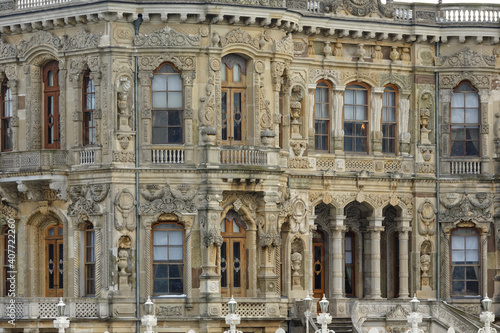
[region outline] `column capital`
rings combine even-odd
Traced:
[[[385,229],[385,227],[381,226],[369,226],[365,229],[369,232],[372,233],[380,233],[384,231]]]
[[[347,230],[347,226],[341,225],[330,225],[330,230],[335,233],[340,232],[340,233],[348,231]]]
[[[408,234],[411,230],[411,228],[409,227],[397,227],[395,230],[399,233]]]

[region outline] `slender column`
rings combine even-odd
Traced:
[[[442,262],[440,263],[441,269],[442,283],[442,287],[438,285],[438,288],[442,288],[443,299],[446,300],[450,298],[450,240],[450,233],[449,229],[443,232],[443,247]]]
[[[382,223],[383,217],[373,218],[370,221],[370,226],[366,229],[370,232],[371,240],[370,244],[371,260],[371,298],[381,298],[381,262],[380,264],[381,256],[381,233],[384,229]]]
[[[362,232],[363,237],[362,246],[363,247],[359,247],[359,253],[362,254],[361,258],[361,262],[363,282],[363,293],[360,293],[360,297],[370,297],[372,288],[371,283],[371,251],[368,249],[371,249],[370,243],[371,245],[370,233],[366,230]]]
[[[332,245],[333,249],[332,255],[333,259],[333,263],[332,272],[333,270],[332,297],[335,298],[342,298],[344,294],[345,285],[343,276],[344,272],[344,248],[343,244],[344,240],[344,236],[346,229],[344,225],[344,221],[346,217],[342,215],[335,216],[335,220],[331,221],[332,239]]]
[[[408,249],[409,241],[409,232],[411,229],[407,227],[402,227],[398,229],[399,233],[399,298],[409,298],[409,288],[408,284],[409,274],[408,270],[409,248]]]
[[[488,266],[487,261],[487,233],[482,233],[481,236],[481,272],[483,295],[487,296],[488,277],[487,270]]]
[[[74,230],[74,236],[73,240],[74,244],[74,278],[73,276],[74,282],[74,293],[73,297],[80,297],[79,291],[80,277],[80,233],[77,227]]]
[[[148,223],[145,227],[144,236],[144,241],[145,243],[143,248],[144,258],[145,283],[145,294],[149,296],[152,292],[151,283],[151,240],[152,237],[151,232],[151,224]],[[140,249],[136,249],[136,255],[140,255]],[[141,232],[138,229],[137,232]]]
[[[101,236],[101,228],[99,227],[100,228],[95,228],[95,298],[100,298],[101,296],[101,241],[102,243]]]

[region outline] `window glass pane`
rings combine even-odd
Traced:
[[[182,278],[182,266],[180,265],[170,265],[169,273],[169,277],[172,278]]]
[[[320,100],[324,103],[328,103],[329,101],[329,97],[328,95],[329,91],[328,87],[326,87],[320,90],[322,90],[322,100]]]
[[[366,129],[367,127],[365,123],[356,123],[356,136],[366,136]]]
[[[450,152],[451,156],[464,156],[465,152],[465,142],[461,141],[456,141],[452,143]]]
[[[221,78],[222,82],[226,82],[227,80],[227,66],[223,64],[222,68],[221,69]]]
[[[167,144],[167,129],[165,128],[160,128],[156,127],[152,129],[152,143],[155,144]]]
[[[169,293],[176,294],[181,294],[183,291],[183,284],[181,279],[171,279],[170,282],[169,289]]]
[[[168,92],[168,108],[182,108],[183,103],[182,100],[182,92]]]
[[[167,293],[168,291],[168,280],[156,280],[155,278],[154,283],[153,293],[158,294]]]
[[[169,231],[169,245],[182,245],[183,243],[183,232],[181,231]]]
[[[164,109],[167,107],[166,94],[167,93],[161,92],[153,92],[152,97],[152,102],[153,108],[160,108]]]
[[[463,251],[452,251],[452,262],[455,263],[464,263],[465,261],[465,252]]]
[[[179,111],[169,111],[168,114],[168,125],[171,126],[181,126],[181,112]]]
[[[239,65],[237,64],[235,64],[233,68],[233,82],[241,82],[241,70]]]
[[[236,233],[240,233],[240,228],[238,224],[237,224],[235,220],[233,220],[233,232]]]
[[[466,276],[467,280],[477,280],[479,279],[478,272],[478,267],[466,267]]]
[[[345,255],[345,260],[346,264],[352,264],[352,252],[346,252]]]
[[[476,141],[467,141],[466,144],[466,156],[478,156],[479,154],[479,141],[475,140]]]
[[[168,131],[168,143],[171,144],[178,144],[183,142],[183,140],[182,127],[170,127]]]
[[[154,234],[154,238],[153,245],[167,245],[168,243],[168,231],[155,231]]]
[[[453,108],[457,107],[459,108],[463,108],[465,105],[464,94],[460,93],[453,93],[451,99],[451,107]]]
[[[345,124],[344,122],[344,132],[346,136],[350,136],[354,135],[354,123],[350,122],[346,122]]]
[[[354,120],[354,114],[353,109],[354,107],[350,105],[345,105],[344,108],[344,118],[347,120]]]
[[[464,123],[464,110],[462,109],[452,109],[451,116],[451,122],[454,123]]]
[[[169,247],[169,260],[182,260],[183,258],[183,251],[182,247],[177,247]]]
[[[479,282],[477,281],[467,281],[466,285],[467,291],[467,295],[474,296],[478,295],[479,293]]]
[[[52,87],[54,84],[53,72],[50,70],[49,72],[48,70],[47,77],[47,82],[48,80],[47,85],[50,87]]]
[[[479,263],[479,253],[477,250],[473,250],[471,251],[466,251],[466,263],[468,264]]]
[[[153,126],[166,126],[167,122],[167,111],[154,111],[152,112],[153,120]]]
[[[344,93],[344,100],[345,98],[344,104],[354,104],[354,94],[353,90],[346,89]]]
[[[451,126],[451,140],[465,140],[465,134],[464,127],[462,126]]]
[[[367,120],[367,108],[364,106],[356,106],[356,120]]]
[[[321,117],[324,119],[329,119],[329,105],[327,104],[322,104],[322,113]]]
[[[479,105],[479,101],[478,94],[474,93],[466,93],[465,96],[465,103],[467,108],[477,108]]]
[[[224,220],[221,224],[221,232],[226,232],[226,220]]]
[[[171,66],[167,64],[164,65],[157,70],[156,73],[167,73],[169,68],[170,70],[171,68]]]
[[[154,273],[154,278],[168,278],[168,265],[162,264],[156,265],[154,265],[154,270],[153,275]]]
[[[365,146],[366,140],[363,138],[356,138],[356,152],[365,152],[366,150]]]
[[[168,260],[168,255],[167,257],[168,252],[166,248],[167,247],[154,247],[153,250],[153,255],[154,261],[164,261]]]
[[[345,137],[344,138],[344,150],[347,151],[353,151],[353,138]]]
[[[465,267],[453,267],[452,272],[452,279],[456,279],[460,280],[465,279]]]
[[[367,104],[367,91],[365,90],[357,90],[356,99],[356,104]]]
[[[152,87],[153,91],[165,91],[166,89],[167,76],[159,74],[160,75],[154,75],[153,78],[152,83]]]
[[[182,79],[181,75],[176,74],[174,75],[169,75],[168,78],[168,90],[171,91],[182,91]]]
[[[479,114],[478,109],[466,109],[465,114],[465,122],[471,124],[469,123],[475,124],[479,123]]]
[[[471,235],[470,236],[466,236],[465,241],[465,245],[467,249],[468,250],[479,249],[479,239],[477,236]]]
[[[453,281],[452,284],[452,295],[463,295],[465,291],[465,281]]]
[[[465,245],[464,238],[460,236],[452,236],[452,249],[454,250],[465,249]]]

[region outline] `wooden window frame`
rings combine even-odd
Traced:
[[[453,89],[449,109],[450,128],[449,143],[449,150],[450,157],[467,158],[476,158],[481,156],[481,142],[482,140],[480,118],[481,120],[481,102],[479,94],[477,89],[473,86],[471,82],[467,81],[462,81]],[[463,110],[464,116],[464,122],[467,109],[474,109],[470,107],[467,107],[466,100],[466,93],[473,93],[477,95],[478,104],[477,109],[477,113],[478,123],[454,123],[452,120],[452,115],[454,110]],[[463,94],[464,100],[464,108],[456,107],[452,107],[452,99],[455,94]],[[453,136],[453,127],[458,127],[463,126],[464,130],[464,134],[465,138],[462,140],[452,140]],[[478,135],[478,140],[467,140],[466,131],[468,127],[477,127]],[[453,154],[453,142],[464,142],[464,154],[460,155]],[[467,142],[472,142],[477,141],[478,148],[477,150],[477,154],[473,155],[467,155]],[[468,85],[472,90],[470,91],[456,91],[464,84]]]
[[[95,108],[96,96],[96,92],[94,82],[92,78],[90,78],[90,70],[87,70],[84,75],[83,79],[82,92],[82,108],[83,116],[82,137],[82,141],[84,146],[90,146],[96,144],[96,139],[97,135],[96,131]],[[88,101],[89,97],[91,101],[90,105],[88,105]]]
[[[398,110],[398,106],[399,92],[396,86],[392,85],[386,85],[382,94],[382,112],[381,116],[382,132],[383,137],[382,140],[382,152],[385,154],[396,155],[398,152]],[[384,105],[385,97],[383,96],[387,93],[394,93],[394,106]],[[384,113],[386,109],[393,109],[394,115],[394,121],[384,121]],[[384,125],[390,125],[394,126],[394,136],[385,136]],[[388,141],[393,139],[393,144],[389,146]],[[383,151],[387,148],[391,148],[390,151]],[[392,91],[386,89],[388,88],[392,89]]]
[[[226,138],[222,137],[222,144],[227,145],[244,145],[246,142],[246,116],[247,110],[246,106],[247,84],[248,67],[247,60],[241,56],[236,54],[229,54],[228,56],[233,56],[240,57],[245,64],[245,69],[240,69],[241,81],[239,82],[233,82],[234,68],[230,68],[223,61],[222,66],[225,67],[221,70],[225,70],[226,80],[221,82],[221,109],[223,106],[222,95],[225,93],[227,97],[226,108]],[[234,137],[235,112],[234,107],[234,94],[241,94],[241,140],[236,140]],[[225,125],[221,124],[222,128]]]
[[[315,137],[315,151],[322,152],[329,152],[331,144],[331,121],[332,99],[332,86],[329,81],[323,80],[317,81],[314,100],[314,115]],[[316,112],[316,108],[320,105],[327,105],[328,114],[328,118],[318,118]],[[318,122],[326,123],[326,133],[318,134],[316,126]],[[326,103],[317,100],[317,95],[318,91],[323,91],[322,94],[326,92],[328,100]],[[318,140],[323,137],[326,137],[326,145],[325,149],[318,149]]]
[[[60,96],[59,75],[59,67],[57,61],[51,61],[43,67],[43,80],[44,112],[44,121],[45,149],[60,149],[60,130],[61,132],[60,123],[59,100]],[[51,70],[53,74],[53,86],[48,86],[48,74]],[[51,97],[53,101],[53,113],[50,117],[48,113],[49,107],[49,100]],[[53,117],[53,122],[50,127],[54,127],[53,136],[49,136],[49,119]],[[49,142],[50,138],[53,142]]]
[[[352,82],[346,86],[346,88],[343,94],[344,98],[343,111],[343,118],[344,140],[344,152],[352,153],[356,154],[368,154],[370,151],[370,117],[371,95],[371,88],[366,84],[362,82]],[[366,91],[367,104],[356,104],[357,97],[357,93],[355,94],[354,99],[354,104],[345,104],[345,94],[347,90]],[[366,110],[366,120],[360,120],[356,119],[356,112],[355,110],[356,106],[364,106]],[[353,111],[354,119],[346,120],[345,115],[345,109],[346,105],[353,105]],[[365,124],[366,128],[366,136],[356,135],[356,124]],[[364,138],[364,142],[365,148],[363,151],[356,151],[356,138]],[[353,123],[353,135],[346,135],[346,130],[345,129],[346,123]],[[353,150],[346,150],[346,137],[352,138],[353,142]],[[359,86],[364,89],[357,88],[353,88],[353,86]]]
[[[235,290],[233,284],[234,278],[232,270],[233,266],[226,263],[227,274],[226,278],[228,283],[227,287],[222,287],[222,281],[221,284],[221,294],[225,297],[235,296],[239,297],[243,297],[246,295],[247,281],[247,268],[246,228],[245,224],[234,216],[232,220],[229,220],[226,215],[222,223],[225,223],[225,229],[220,229],[225,231],[221,233],[223,241],[226,245],[226,251],[227,262],[232,262],[234,254],[232,245],[236,241],[241,243],[240,254],[240,267],[241,273],[240,290]],[[240,228],[240,233],[233,232],[233,220]],[[221,266],[221,280],[222,278],[222,268]]]
[[[64,288],[60,288],[60,284],[64,281],[64,255],[64,229],[62,225],[51,225],[46,228],[44,232],[45,238],[44,237],[45,247],[45,256],[46,260],[45,265],[45,293],[47,297],[62,297]],[[52,291],[49,288],[49,267],[48,263],[49,249],[49,243],[54,245],[55,255],[54,272],[55,282],[57,281],[56,289]],[[62,281],[61,280],[60,266],[59,262],[61,260],[63,261],[63,273]],[[60,253],[59,248],[62,244],[63,255],[61,259]],[[54,235],[49,235],[49,230],[54,229]],[[62,234],[59,233],[59,229],[62,229]]]
[[[450,268],[449,266],[450,274],[450,293],[451,297],[457,298],[466,297],[480,297],[482,294],[482,289],[488,286],[482,286],[482,264],[481,233],[479,229],[473,228],[456,228],[451,230],[450,235]],[[453,255],[454,251],[460,251],[460,249],[453,249],[453,237],[461,237],[470,236],[473,235],[477,237],[478,247],[477,251],[478,259],[478,264],[466,264],[468,263],[454,265],[453,262]],[[477,295],[457,294],[453,294],[453,281],[463,281],[466,289],[467,282],[477,281],[473,279],[467,279],[467,267],[477,267],[477,277],[478,291]],[[462,279],[453,279],[453,267],[465,267],[464,278]],[[455,235],[453,234],[459,230],[467,230],[472,232],[469,234],[465,234]],[[468,251],[473,251],[471,250],[467,250],[466,243],[463,250],[465,257]],[[464,290],[467,292],[467,289]]]
[[[312,277],[313,291],[313,298],[320,298],[327,293],[325,282],[326,280],[325,278],[327,274],[326,263],[327,262],[326,257],[326,245],[327,247],[325,234],[322,230],[317,230],[318,234],[320,234],[322,238],[313,237],[312,269],[313,279]],[[314,274],[318,274],[316,270],[316,266],[318,262],[314,260],[315,254],[314,252],[317,245],[320,247],[321,255],[320,253],[321,259],[320,263],[321,268],[320,275],[321,273],[320,282],[321,280],[322,289],[315,289]]]
[[[95,230],[92,224],[90,222],[85,225],[84,232],[84,259],[85,267],[84,271],[85,291],[85,296],[95,296],[95,262],[96,258],[95,249]]]
[[[166,62],[161,64],[158,68],[153,71],[153,75],[151,87],[151,109],[152,113],[151,132],[151,141],[153,145],[183,145],[185,140],[184,137],[185,133],[184,122],[184,109],[185,105],[184,98],[184,82],[182,78],[182,72],[171,63]],[[168,99],[169,93],[175,93],[181,92],[181,100],[182,104],[180,107],[172,108],[168,107]],[[165,93],[166,108],[155,108],[153,102],[153,93]],[[166,83],[165,90],[154,90],[153,87],[154,77],[160,75],[166,76],[165,85]],[[170,90],[168,83],[169,77],[174,75],[180,77],[181,81],[181,90]],[[155,128],[161,128],[165,129],[166,138],[164,138],[166,142],[155,142],[153,134]],[[166,112],[166,124],[155,125],[154,121],[154,113]],[[180,129],[180,141],[176,142],[169,142],[169,131],[175,129]],[[175,112],[179,112],[180,121],[180,125],[173,125],[169,124],[169,114]],[[165,66],[171,66],[173,73],[168,72],[164,73],[160,72]]]
[[[185,248],[186,244],[185,237],[185,230],[184,226],[177,221],[159,221],[152,226],[151,231],[151,254],[152,258],[151,263],[151,285],[152,289],[151,292],[153,296],[170,295],[181,295],[185,293],[186,289],[186,268],[185,261],[186,257]],[[167,260],[155,260],[154,255],[154,235],[155,231],[182,231],[182,260],[179,262]],[[180,271],[182,275],[180,279],[182,283],[182,291],[177,293],[166,291],[168,292],[155,292],[155,265],[165,265],[172,266],[176,265],[181,267]],[[167,290],[170,286],[170,280],[178,280],[178,278],[171,278],[169,275],[167,278]],[[162,247],[168,248],[179,245],[170,245],[168,244]],[[157,229],[154,228],[164,225],[165,227]],[[170,225],[174,225],[177,227],[167,227]]]
[[[12,123],[11,125],[13,107],[12,92],[8,85],[8,81],[6,77],[2,83],[1,90],[0,102],[1,110],[1,151],[4,152],[13,150],[13,134]],[[6,110],[9,108],[10,114],[6,115]],[[10,146],[7,144],[10,143]],[[9,105],[7,108],[7,104]]]
[[[344,244],[348,236],[352,239],[351,248],[352,246],[352,264],[348,265],[347,266],[345,253],[349,251],[344,247],[344,264],[346,268],[348,267],[352,267],[352,279],[353,292],[352,294],[348,294],[345,289],[345,297],[349,297],[352,298],[356,297],[356,292],[357,290],[356,285],[357,281],[356,260],[356,235],[352,232],[350,231],[345,233],[344,238]],[[346,272],[344,270],[345,281],[344,282],[344,286],[348,280]]]

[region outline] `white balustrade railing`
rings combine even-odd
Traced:
[[[453,174],[463,175],[466,174],[470,174],[472,175],[481,173],[481,162],[477,161],[451,161],[450,164],[450,173]]]
[[[95,164],[96,154],[95,150],[85,150],[80,152],[80,164],[82,165]]]
[[[467,8],[452,7],[454,8],[447,8],[439,10],[436,19],[439,23],[462,23],[466,22],[473,23],[499,23],[500,15],[500,9],[491,9]]]
[[[414,14],[412,9],[407,7],[397,7],[394,12],[395,16],[394,19],[397,21],[408,22],[413,20]]]
[[[74,0],[17,0],[16,3],[16,8],[19,9],[23,9],[40,7],[53,6],[64,3],[68,3]]]
[[[152,149],[152,164],[185,164],[185,159],[184,150],[178,149]]]
[[[267,153],[260,151],[245,149],[221,149],[220,154],[220,164],[247,165],[267,165]]]
[[[323,11],[323,1],[313,0],[307,0],[307,9],[309,12],[318,13],[322,13]]]

